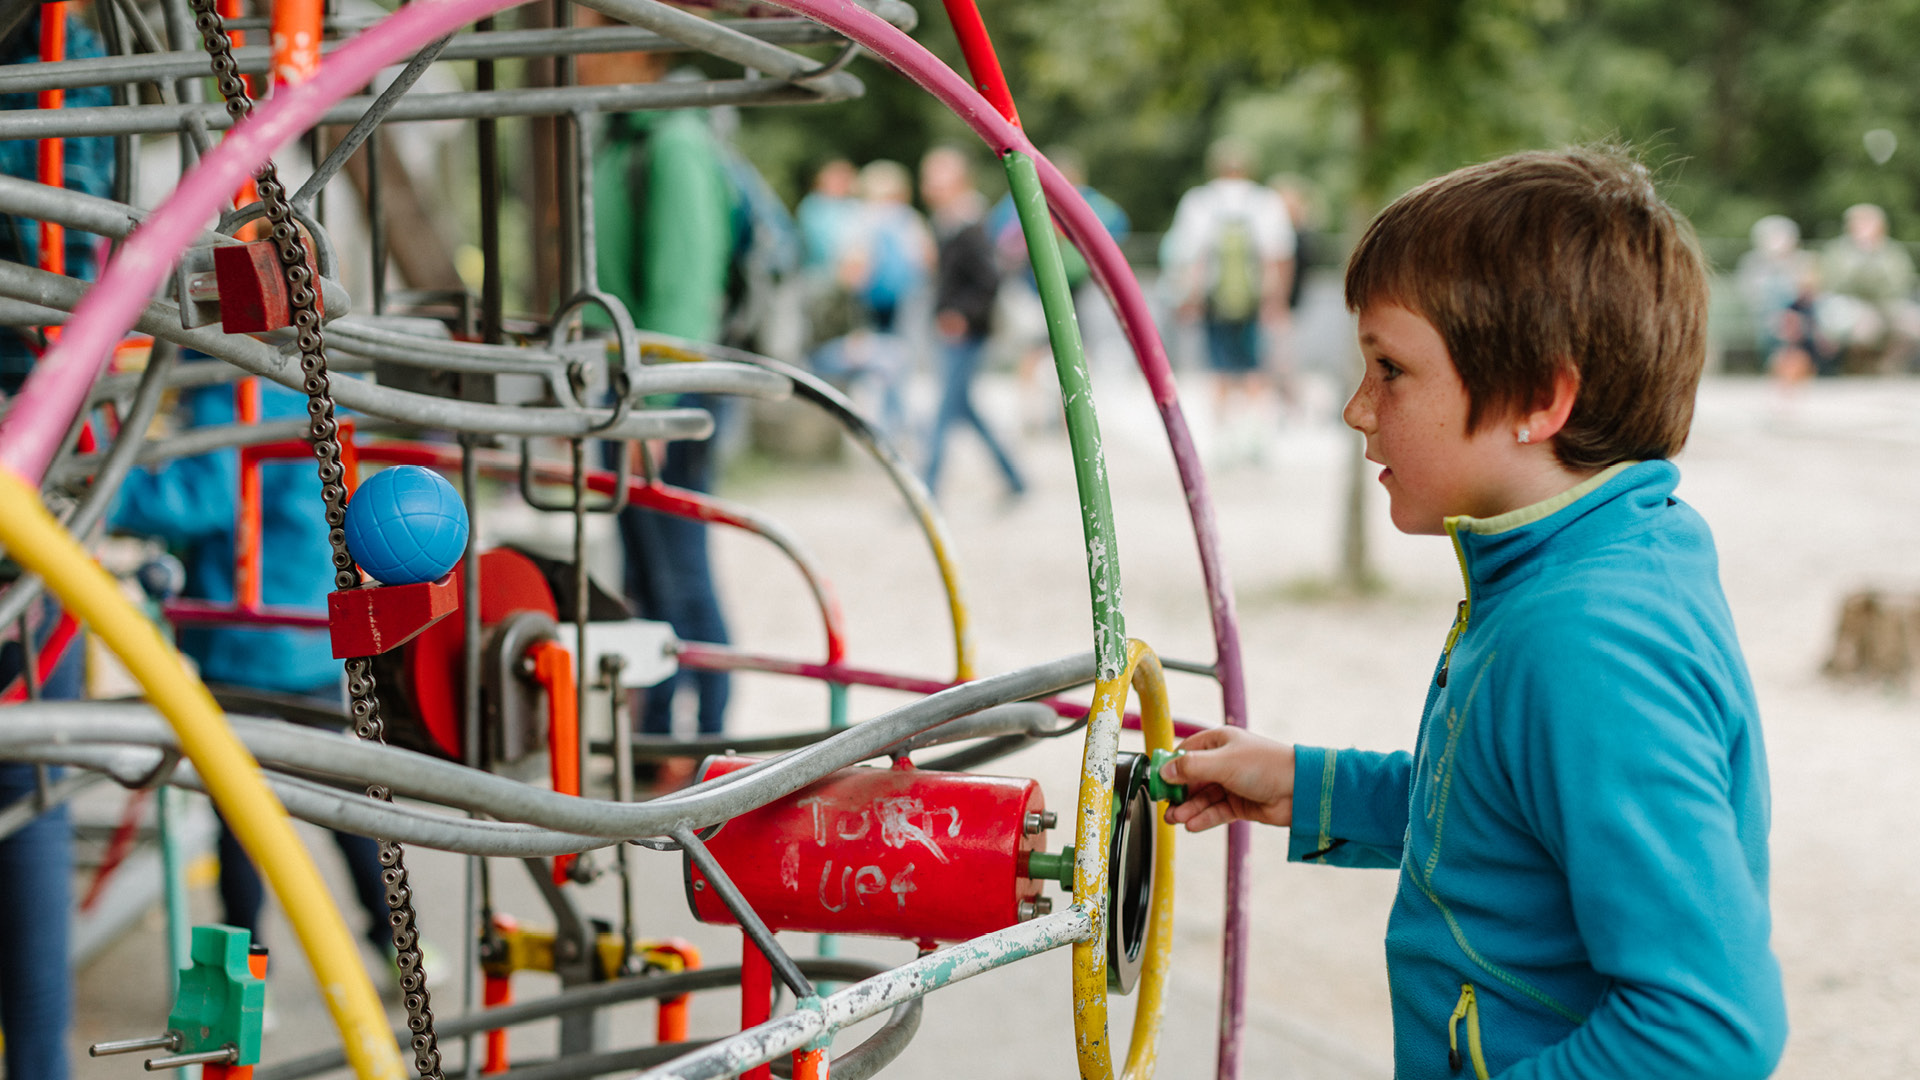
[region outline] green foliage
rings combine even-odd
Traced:
[[[1429,175],[1515,149],[1610,138],[1631,144],[1656,168],[1670,197],[1709,235],[1741,236],[1762,213],[1787,213],[1813,235],[1833,235],[1846,205],[1871,200],[1887,207],[1897,234],[1920,235],[1920,114],[1912,42],[1920,39],[1920,0],[1101,0],[1091,5],[982,0],[983,15],[1000,51],[1027,129],[1041,147],[1071,143],[1086,158],[1093,182],[1128,209],[1142,230],[1163,228],[1180,193],[1201,179],[1204,149],[1214,138],[1232,133],[1256,147],[1266,170],[1299,173],[1318,184],[1337,228]],[[862,102],[820,109],[766,110],[750,115],[742,138],[785,191],[798,195],[816,164],[835,154],[914,161],[930,143],[967,136],[927,95],[868,60],[855,67],[870,86]],[[959,56],[940,6],[928,3],[917,38],[958,68]],[[1876,128],[1893,133],[1896,149],[1876,164],[1862,138]]]

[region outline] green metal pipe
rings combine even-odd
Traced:
[[[1097,672],[1102,680],[1118,677],[1125,666],[1126,636],[1121,599],[1121,579],[1110,488],[1087,365],[1064,265],[1034,161],[1019,151],[1007,151],[1002,159],[1043,305],[1062,396],[1075,470],[1087,552]]]

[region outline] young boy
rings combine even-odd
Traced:
[[[1373,222],[1353,255],[1345,284],[1368,370],[1343,415],[1364,437],[1400,530],[1451,537],[1467,587],[1435,671],[1413,754],[1286,746],[1228,727],[1194,735],[1164,775],[1195,790],[1168,818],[1195,831],[1239,818],[1291,827],[1291,860],[1400,870],[1386,944],[1398,1078],[1738,1078],[1767,1076],[1780,1056],[1787,1025],[1767,902],[1768,781],[1757,711],[1704,521],[1672,495],[1704,357],[1707,281],[1689,226],[1657,196],[1644,169],[1605,151],[1522,154],[1448,174],[1402,197]]]

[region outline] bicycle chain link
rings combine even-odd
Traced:
[[[336,590],[358,586],[359,572],[346,546],[344,520],[347,501],[340,444],[328,370],[317,285],[286,194],[270,159],[256,173],[254,179],[285,276],[309,415],[309,439],[317,456]],[[444,1080],[415,910],[401,845],[380,839],[379,854],[393,946],[417,1074],[423,1080]],[[228,114],[237,123],[251,113],[254,104],[237,70],[232,43],[213,0],[189,0]],[[356,657],[344,662],[355,736],[384,744],[384,724],[379,714],[371,657]],[[391,802],[391,791],[383,785],[367,786],[367,797]]]

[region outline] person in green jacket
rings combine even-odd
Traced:
[[[598,285],[627,305],[638,328],[711,343],[718,338],[726,311],[728,276],[735,245],[734,191],[720,142],[703,110],[622,113],[608,117],[597,138],[593,166]],[[681,639],[727,644],[727,626],[713,582],[704,523],[628,507],[618,520],[626,558],[625,593],[643,617],[667,621]],[[722,731],[730,681],[724,672],[683,672],[647,692],[640,730],[653,735],[670,733],[673,697],[684,685],[697,695],[698,728],[703,734]],[[652,83],[665,77],[673,59],[666,53],[587,53],[575,59],[581,84]],[[712,489],[715,467],[712,440],[671,442],[666,448],[659,475],[668,485],[704,492]],[[708,408],[722,422],[724,398],[686,394],[678,404]],[[583,23],[608,25],[606,17],[581,7]]]

